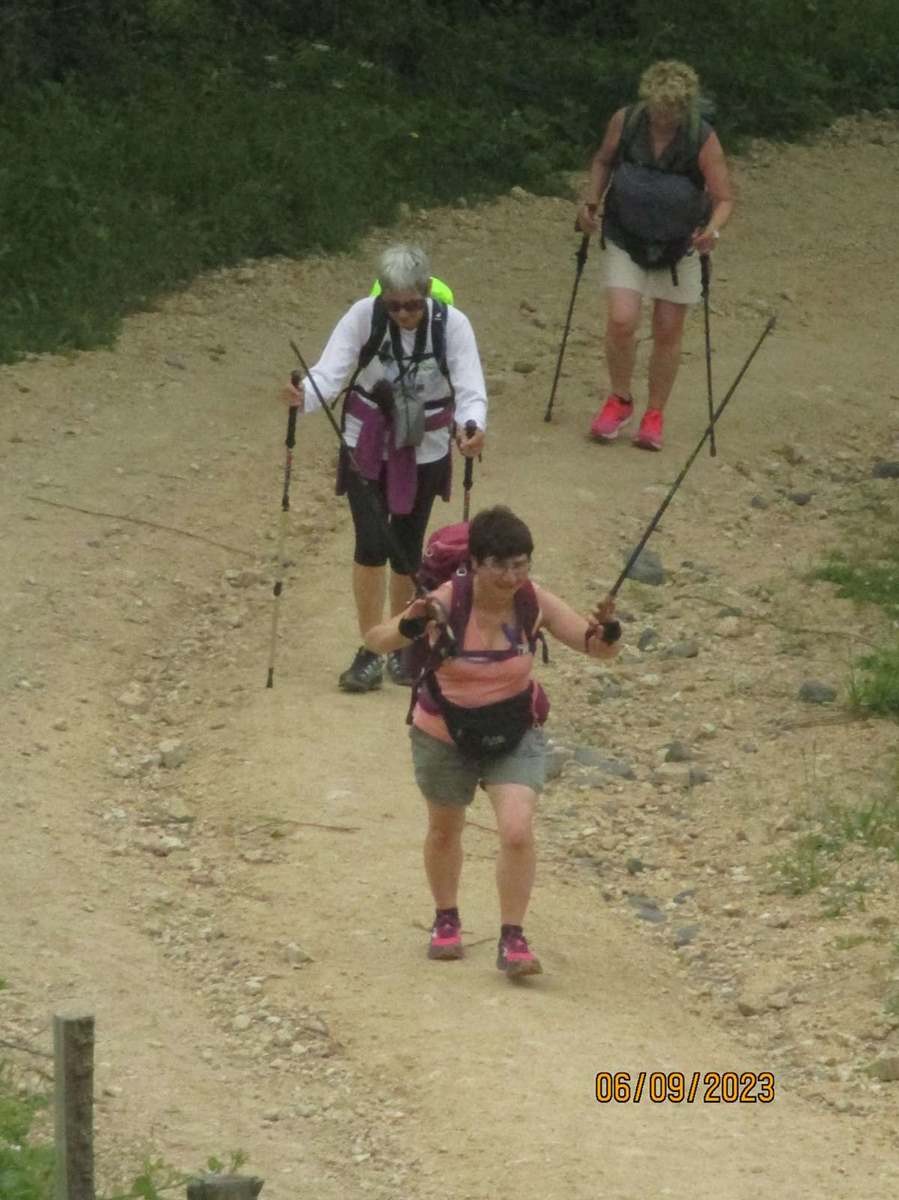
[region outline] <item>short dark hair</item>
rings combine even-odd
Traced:
[[[525,555],[530,557],[533,551],[533,538],[527,525],[506,506],[498,505],[477,513],[470,523],[469,532],[469,549],[471,558],[479,564],[489,557],[504,559]]]

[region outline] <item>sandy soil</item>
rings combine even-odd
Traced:
[[[625,764],[632,779],[570,760],[544,797],[540,874],[527,928],[548,974],[516,988],[494,971],[493,817],[479,801],[467,834],[463,911],[470,951],[464,964],[428,964],[423,953],[430,908],[420,864],[421,808],[407,758],[404,690],[347,697],[334,684],[355,648],[348,515],[332,494],[333,435],[320,418],[300,423],[274,689],[265,689],[285,417],[273,398],[291,364],[289,335],[313,358],[338,314],[366,288],[383,232],[352,257],[259,263],[208,278],[129,321],[112,351],[37,359],[1,369],[3,766],[0,1035],[46,1047],[51,1012],[78,1000],[98,1015],[97,1130],[105,1191],[123,1179],[147,1147],[187,1170],[240,1147],[270,1197],[545,1197],[894,1197],[899,1186],[899,1084],[871,1077],[870,1063],[899,1057],[899,1018],[886,1001],[896,985],[896,862],[863,847],[833,883],[794,899],[772,884],[771,860],[791,853],[824,804],[877,794],[895,751],[895,726],[798,702],[803,680],[832,682],[844,697],[853,656],[886,630],[877,612],[856,613],[806,572],[853,529],[896,510],[899,481],[870,479],[872,461],[899,457],[894,234],[899,125],[875,119],[841,125],[810,146],[757,146],[734,166],[741,203],[716,256],[712,309],[716,393],[722,396],[773,311],[780,320],[720,424],[718,458],[700,457],[653,541],[669,573],[663,587],[624,585],[625,653],[609,671],[557,647],[546,673],[558,743]],[[706,400],[702,313],[693,314],[662,455],[591,444],[584,436],[602,384],[597,247],[583,279],[553,424],[542,422],[578,246],[568,202],[515,194],[488,206],[410,215],[395,234],[423,240],[477,330],[492,397],[489,450],[477,471],[475,503],[512,502],[535,529],[537,577],[584,609],[608,584],[703,430]],[[775,1072],[772,1104],[655,1103],[596,1104],[598,1071]],[[689,766],[661,762],[673,739],[689,747]],[[659,639],[643,652],[636,644],[649,624]],[[458,495],[434,523],[461,512]]]

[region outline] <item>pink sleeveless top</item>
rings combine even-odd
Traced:
[[[449,658],[438,668],[439,686],[449,701],[467,707],[477,707],[508,699],[524,691],[532,679],[533,654],[528,651],[527,642],[522,642],[523,653],[501,660],[469,658]],[[449,744],[454,744],[441,715],[427,712],[419,701],[413,712],[413,725],[429,735]],[[469,652],[488,649],[472,611],[464,634],[463,649]]]

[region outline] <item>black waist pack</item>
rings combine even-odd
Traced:
[[[510,752],[518,746],[526,733],[535,723],[532,686],[508,699],[477,707],[463,707],[446,699],[431,672],[428,682],[428,688],[446,724],[449,733],[458,749],[466,756],[477,759],[496,757]]]

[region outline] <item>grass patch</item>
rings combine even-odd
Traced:
[[[32,1127],[36,1115],[46,1104],[46,1098],[36,1095],[23,1095],[17,1090],[8,1066],[0,1061],[0,1196],[5,1200],[48,1200],[52,1196],[55,1155],[53,1145],[33,1140]]]
[[[853,803],[832,799],[820,804],[808,818],[811,828],[801,834],[792,847],[772,860],[771,867],[777,889],[788,895],[797,897],[816,892],[820,894],[824,915],[832,917],[840,916],[852,908],[864,908],[864,897],[869,888],[868,877],[858,874],[858,854],[850,852],[863,849],[899,862],[899,767],[894,776],[872,797]]]
[[[824,564],[813,571],[812,578],[835,583],[838,596],[862,604],[872,604],[881,608],[895,626],[899,628],[899,537],[896,533],[896,514],[888,504],[880,515],[877,530],[879,536],[872,538],[870,524],[852,539],[852,550],[831,551]],[[859,710],[886,717],[899,717],[899,638],[895,638],[858,659],[853,667],[849,690],[850,703]]]

